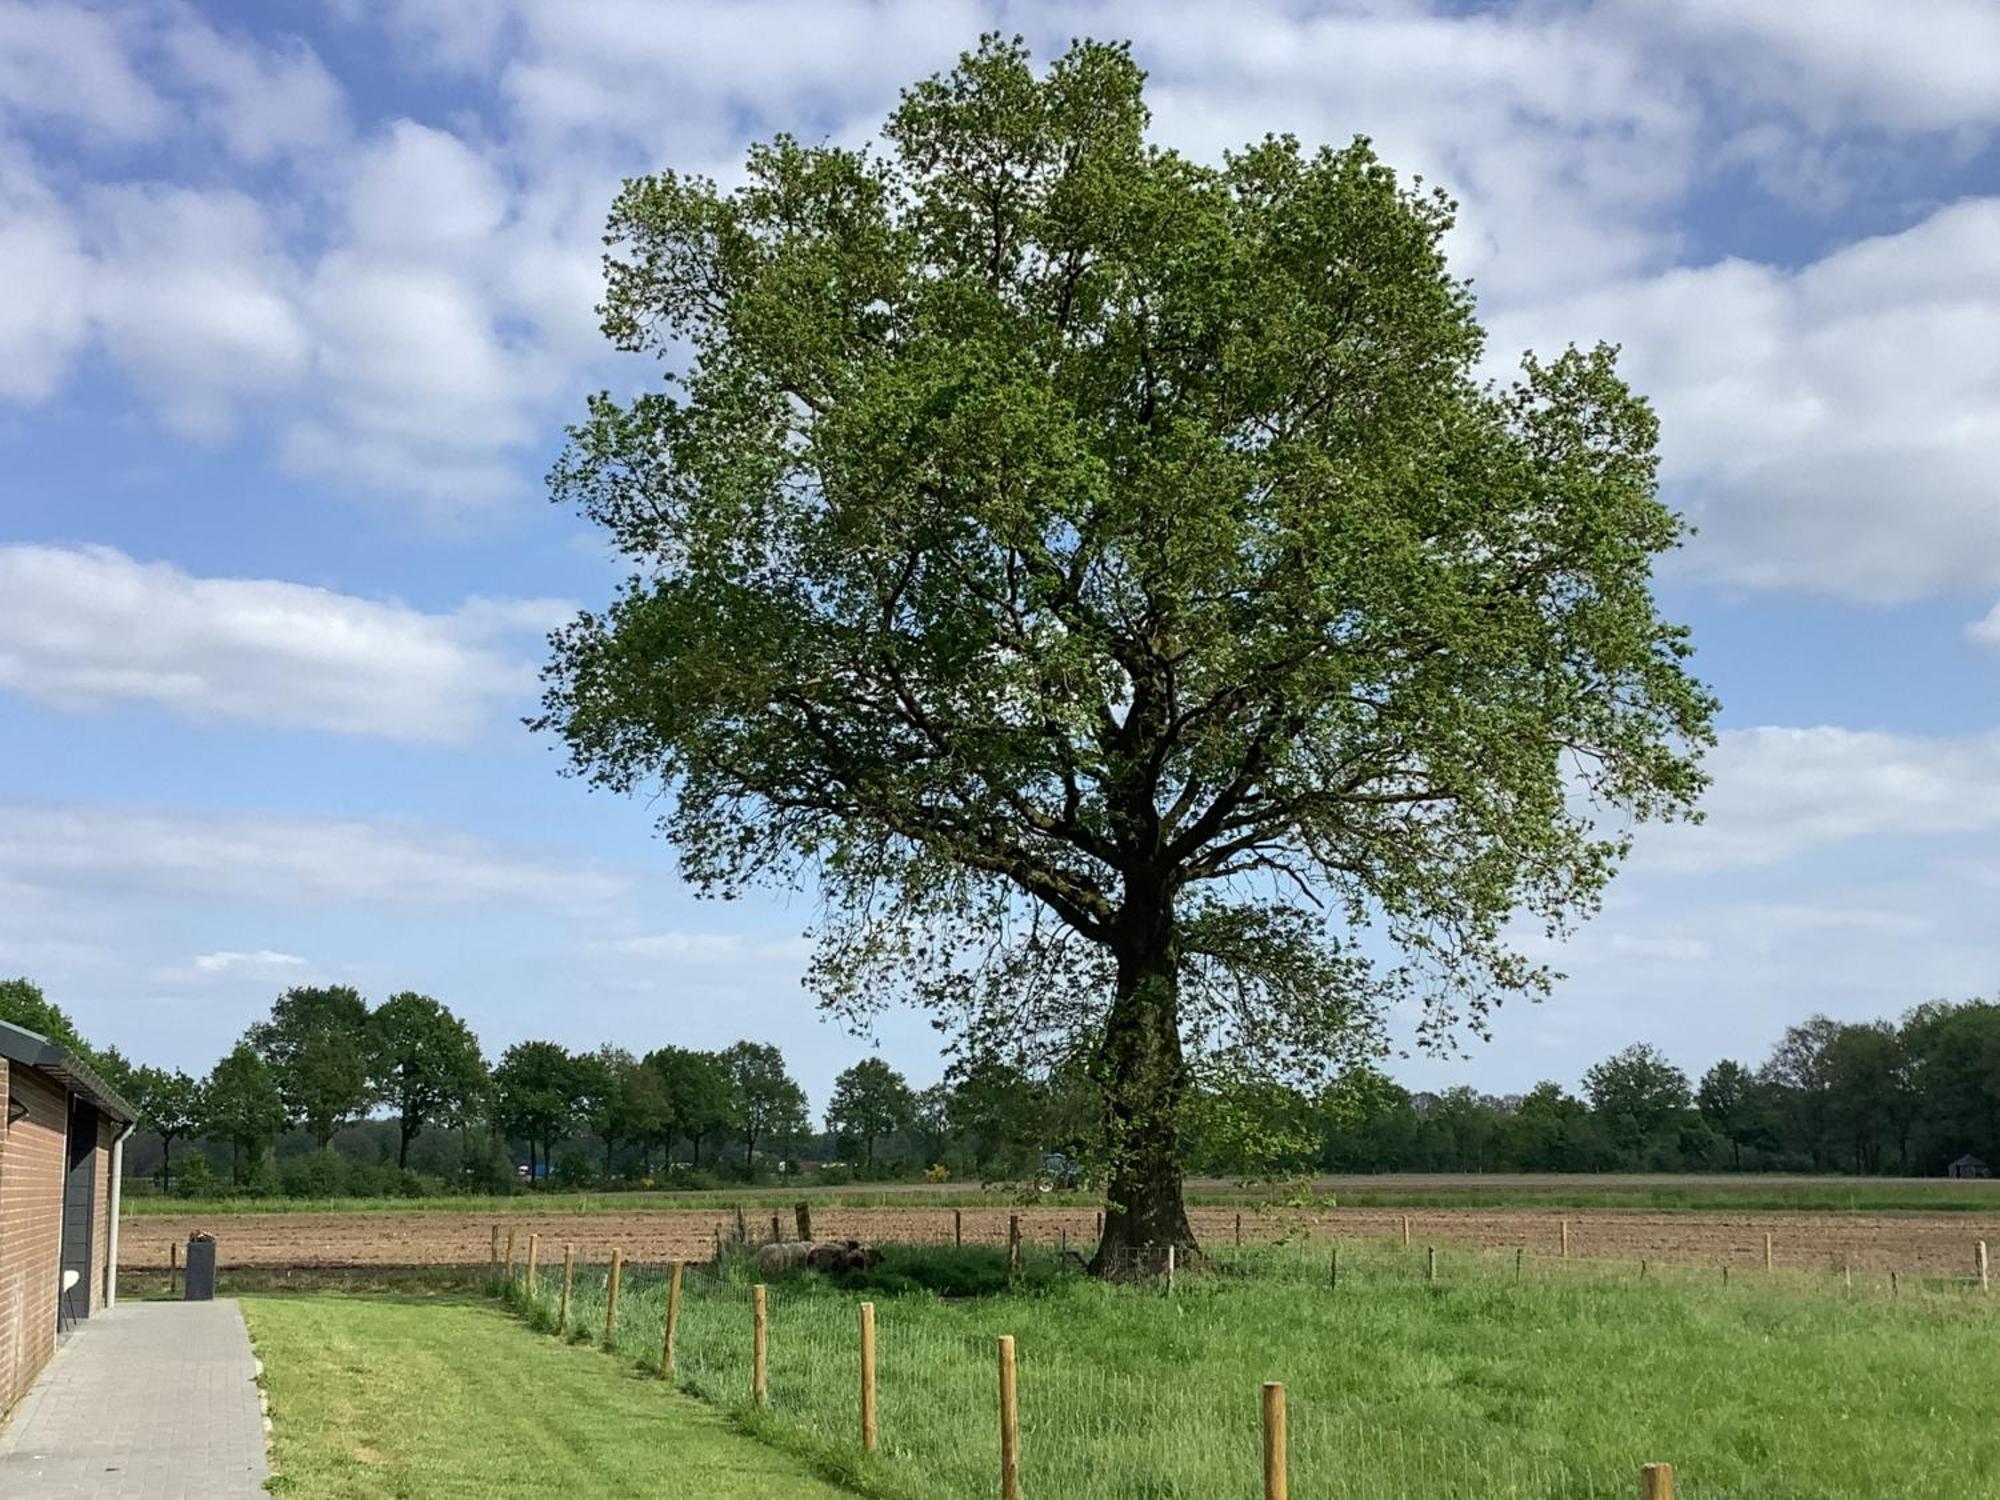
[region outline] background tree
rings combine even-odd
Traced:
[[[775,1046],[742,1041],[724,1050],[719,1056],[730,1080],[731,1124],[743,1137],[745,1167],[753,1165],[759,1142],[803,1134],[809,1127],[805,1093],[787,1073],[781,1052]]]
[[[202,1134],[230,1143],[232,1155],[232,1178],[240,1182],[262,1162],[276,1134],[286,1126],[289,1114],[272,1069],[246,1040],[217,1063],[202,1090]]]
[[[730,1073],[718,1053],[668,1046],[648,1054],[644,1064],[661,1078],[666,1116],[671,1129],[689,1141],[691,1165],[699,1167],[701,1142],[730,1124],[732,1105]]]
[[[477,1103],[489,1080],[477,1038],[466,1024],[436,999],[413,992],[402,992],[381,1003],[367,1019],[367,1080],[374,1096],[395,1111],[398,1125],[398,1167],[407,1167],[411,1143],[427,1125],[449,1122],[468,1113]]]
[[[933,1167],[944,1163],[952,1145],[949,1086],[941,1081],[913,1094],[908,1128],[922,1162],[927,1166]]]
[[[0,1020],[32,1031],[71,1050],[88,1060],[92,1058],[91,1049],[78,1032],[66,1012],[47,999],[40,987],[25,977],[0,980]]]
[[[537,1182],[537,1152],[545,1173],[551,1166],[554,1147],[574,1127],[577,1109],[577,1070],[570,1054],[558,1044],[546,1041],[525,1041],[508,1047],[493,1072],[495,1113],[503,1131],[528,1143],[530,1182]]]
[[[348,986],[292,987],[273,1004],[270,1020],[251,1026],[245,1038],[269,1066],[290,1121],[307,1131],[322,1150],[341,1127],[360,1116],[370,1103],[370,1033],[368,1008],[359,993]]]
[[[184,1072],[141,1066],[132,1073],[133,1094],[127,1098],[140,1112],[140,1128],[157,1133],[162,1143],[161,1186],[172,1188],[171,1150],[174,1140],[186,1138],[202,1127],[208,1112],[203,1085]]]
[[[656,1073],[643,1067],[629,1050],[608,1044],[573,1061],[578,1120],[605,1144],[604,1175],[607,1182],[614,1178],[616,1146],[643,1138],[655,1132],[665,1111],[665,1098]]]
[[[1518,915],[1559,930],[1592,907],[1625,846],[1611,824],[1686,811],[1714,705],[1685,672],[1686,634],[1656,615],[1650,569],[1683,528],[1655,496],[1656,422],[1601,349],[1528,364],[1511,387],[1487,383],[1471,294],[1442,258],[1453,205],[1400,183],[1364,143],[1315,153],[1275,136],[1207,167],[1147,142],[1142,73],[1124,48],[1080,42],[1038,78],[1022,46],[988,38],[952,72],[908,89],[874,149],[759,145],[737,190],[669,172],[628,183],[611,210],[603,329],[620,349],[667,355],[669,390],[594,401],[553,475],[554,496],[606,528],[636,575],[606,613],[585,613],[556,637],[540,726],[565,738],[575,770],[616,791],[672,788],[662,827],[702,891],[815,872],[826,908],[812,979],[825,1004],[853,1016],[905,996],[969,1028],[1091,1060],[1109,1199],[1099,1269],[1193,1242],[1182,1203],[1181,1110],[1197,1069],[1308,1081],[1361,1048],[1391,996],[1420,993],[1434,1037],[1550,977],[1505,940]],[[1377,973],[1350,936],[1378,924],[1407,961]]]
[[[1740,1171],[1742,1165],[1742,1151],[1745,1145],[1769,1147],[1775,1143],[1774,1119],[1765,1089],[1752,1072],[1731,1059],[1722,1059],[1703,1075],[1696,1098],[1701,1117],[1730,1145],[1732,1165]]]
[[[1633,1044],[1587,1071],[1583,1082],[1592,1107],[1605,1122],[1615,1143],[1637,1158],[1679,1114],[1692,1107],[1692,1097],[1687,1076],[1650,1043]]]
[[[903,1130],[908,1126],[915,1107],[915,1096],[904,1077],[879,1058],[867,1057],[838,1074],[826,1114],[828,1131],[860,1141],[867,1167],[874,1167],[876,1140]]]
[[[1826,1168],[1830,1149],[1829,1114],[1831,1095],[1827,1055],[1840,1024],[1823,1015],[1816,1015],[1802,1023],[1787,1028],[1759,1073],[1775,1108],[1783,1118],[1786,1140],[1806,1149],[1815,1171]]]

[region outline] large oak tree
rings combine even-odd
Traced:
[[[899,995],[949,1010],[980,1047],[1040,1045],[1085,1058],[1100,1091],[1109,1205],[1100,1268],[1191,1241],[1180,1191],[1180,1109],[1197,1069],[1299,1074],[1350,1053],[1393,994],[1421,992],[1436,1036],[1550,977],[1510,941],[1521,924],[1559,929],[1592,907],[1635,821],[1690,809],[1713,704],[1685,670],[1686,634],[1657,615],[1650,574],[1683,525],[1655,495],[1655,419],[1601,348],[1526,363],[1512,384],[1486,383],[1472,296],[1442,257],[1453,205],[1386,168],[1364,142],[1320,151],[1272,137],[1208,165],[1147,141],[1142,74],[1124,48],[1081,42],[1039,76],[1021,46],[989,38],[950,73],[913,86],[868,150],[776,140],[753,149],[738,188],[668,171],[628,183],[610,213],[603,328],[618,348],[660,356],[665,388],[594,400],[552,477],[555,496],[603,527],[635,568],[619,598],[556,635],[540,726],[563,737],[577,771],[615,791],[666,791],[663,827],[693,882],[726,894],[757,880],[812,882],[826,906],[813,978],[827,1004],[858,1013]]]

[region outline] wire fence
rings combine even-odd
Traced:
[[[1018,1491],[1042,1500],[1169,1500],[1290,1493],[1358,1500],[1459,1491],[1521,1498],[1631,1496],[1649,1434],[1685,1429],[1704,1330],[1720,1302],[1758,1313],[1753,1337],[1825,1336],[1819,1322],[1857,1303],[1894,1300],[1905,1323],[1989,1313],[1978,1279],[1728,1272],[1539,1255],[1308,1241],[1208,1251],[1194,1268],[1142,1251],[1143,1284],[1106,1285],[1082,1276],[1082,1250],[1020,1244],[901,1250],[848,1286],[806,1273],[760,1279],[756,1246],[729,1240],[713,1263],[683,1268],[672,1335],[671,1378],[830,1475],[887,1500],[1003,1495],[998,1340],[1019,1338]],[[494,1282],[534,1324],[664,1372],[673,1271],[662,1265],[565,1265],[535,1245],[532,1276],[509,1253]],[[1783,1411],[1747,1425],[1754,1444],[1711,1476],[1684,1471],[1678,1493],[1703,1500],[1754,1492],[1766,1496],[1860,1493],[1815,1479],[1872,1455],[1807,1452],[1815,1437],[1785,1438]],[[1480,1341],[1532,1332],[1535,1319],[1587,1341],[1623,1341],[1589,1368],[1537,1367],[1536,1352],[1562,1343],[1530,1337],[1516,1359],[1503,1350],[1461,1357]],[[1579,1422],[1565,1388],[1602,1382],[1609,1404],[1650,1388],[1621,1365],[1650,1349],[1660,1363],[1659,1410],[1604,1411]],[[1896,1466],[1912,1487],[1871,1493],[1968,1493],[1936,1484],[1958,1457]],[[1273,1488],[1268,1382],[1280,1381],[1281,1459]],[[1643,1495],[1674,1495],[1672,1473],[1655,1467],[1641,1481]],[[873,1317],[873,1372],[863,1374],[862,1303]],[[880,1435],[871,1452],[864,1432],[864,1384]],[[1741,1384],[1711,1393],[1742,1406]]]

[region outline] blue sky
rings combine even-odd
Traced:
[[[2000,8],[1989,0],[1645,3],[1029,4],[495,0],[93,5],[0,4],[0,971],[32,974],[95,1036],[144,1059],[202,1069],[288,984],[322,979],[433,992],[468,1016],[486,1042],[781,1043],[816,1101],[864,1045],[817,1019],[802,987],[804,906],[692,901],[639,806],[586,794],[523,729],[543,629],[614,585],[603,548],[546,500],[541,478],[585,391],[653,378],[608,353],[593,325],[600,219],[621,176],[668,166],[733,176],[746,142],[783,128],[813,139],[865,140],[904,83],[946,64],[984,28],[1022,32],[1045,54],[1075,33],[1130,38],[1152,75],[1157,137],[1203,157],[1275,129],[1317,141],[1370,133],[1392,164],[1448,186],[1464,204],[1452,255],[1477,284],[1498,372],[1523,349],[1609,337],[1663,416],[1667,493],[1702,529],[1660,580],[1725,708],[1707,824],[1645,836],[1599,917],[1552,959],[1572,976],[1545,1005],[1508,1011],[1468,1058],[1400,1064],[1405,1079],[1519,1089],[1645,1037],[1697,1071],[1723,1053],[1759,1057],[1785,1024],[1815,1010],[1860,1018],[2000,985]],[[938,1071],[927,1026],[893,1017],[874,1040],[919,1081]]]

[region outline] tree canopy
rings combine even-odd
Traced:
[[[1099,1089],[1109,1197],[1103,1264],[1191,1240],[1179,1187],[1183,1101],[1203,1071],[1298,1077],[1370,1050],[1387,1001],[1420,994],[1435,1039],[1551,976],[1508,941],[1521,920],[1558,932],[1592,909],[1637,820],[1689,812],[1714,704],[1686,670],[1687,634],[1657,614],[1650,573],[1683,524],[1656,496],[1656,421],[1603,348],[1526,361],[1513,383],[1486,382],[1472,295],[1442,256],[1454,205],[1382,164],[1366,141],[1327,150],[1272,136],[1207,165],[1148,141],[1142,74],[1125,48],[1081,41],[1038,76],[1023,46],[989,37],[951,72],[913,85],[869,149],[773,140],[752,149],[740,188],[670,171],[628,182],[610,212],[603,330],[618,348],[662,357],[667,388],[593,400],[553,475],[553,495],[603,527],[636,570],[617,600],[557,633],[539,726],[565,740],[574,770],[616,791],[668,790],[662,828],[700,889],[813,880],[825,906],[812,978],[825,1003],[856,1016],[899,996],[937,1007],[974,1037],[1085,1057]],[[1373,927],[1396,956],[1376,965],[1356,936]]]
[[[359,1117],[371,1102],[368,1006],[357,991],[347,986],[309,987],[290,988],[274,1003],[270,1018],[249,1028],[245,1039],[267,1063],[289,1119],[307,1131],[323,1149],[342,1126]]]
[[[915,1108],[915,1096],[905,1078],[882,1059],[870,1057],[856,1063],[838,1075],[826,1112],[827,1129],[837,1136],[850,1137],[861,1142],[866,1165],[874,1166],[876,1141],[908,1126]]]
[[[426,1126],[466,1116],[476,1108],[489,1080],[477,1038],[465,1022],[432,997],[406,991],[390,997],[369,1014],[367,1023],[368,1077],[374,1095],[397,1114],[399,1139],[398,1166],[407,1166],[411,1143]]]

